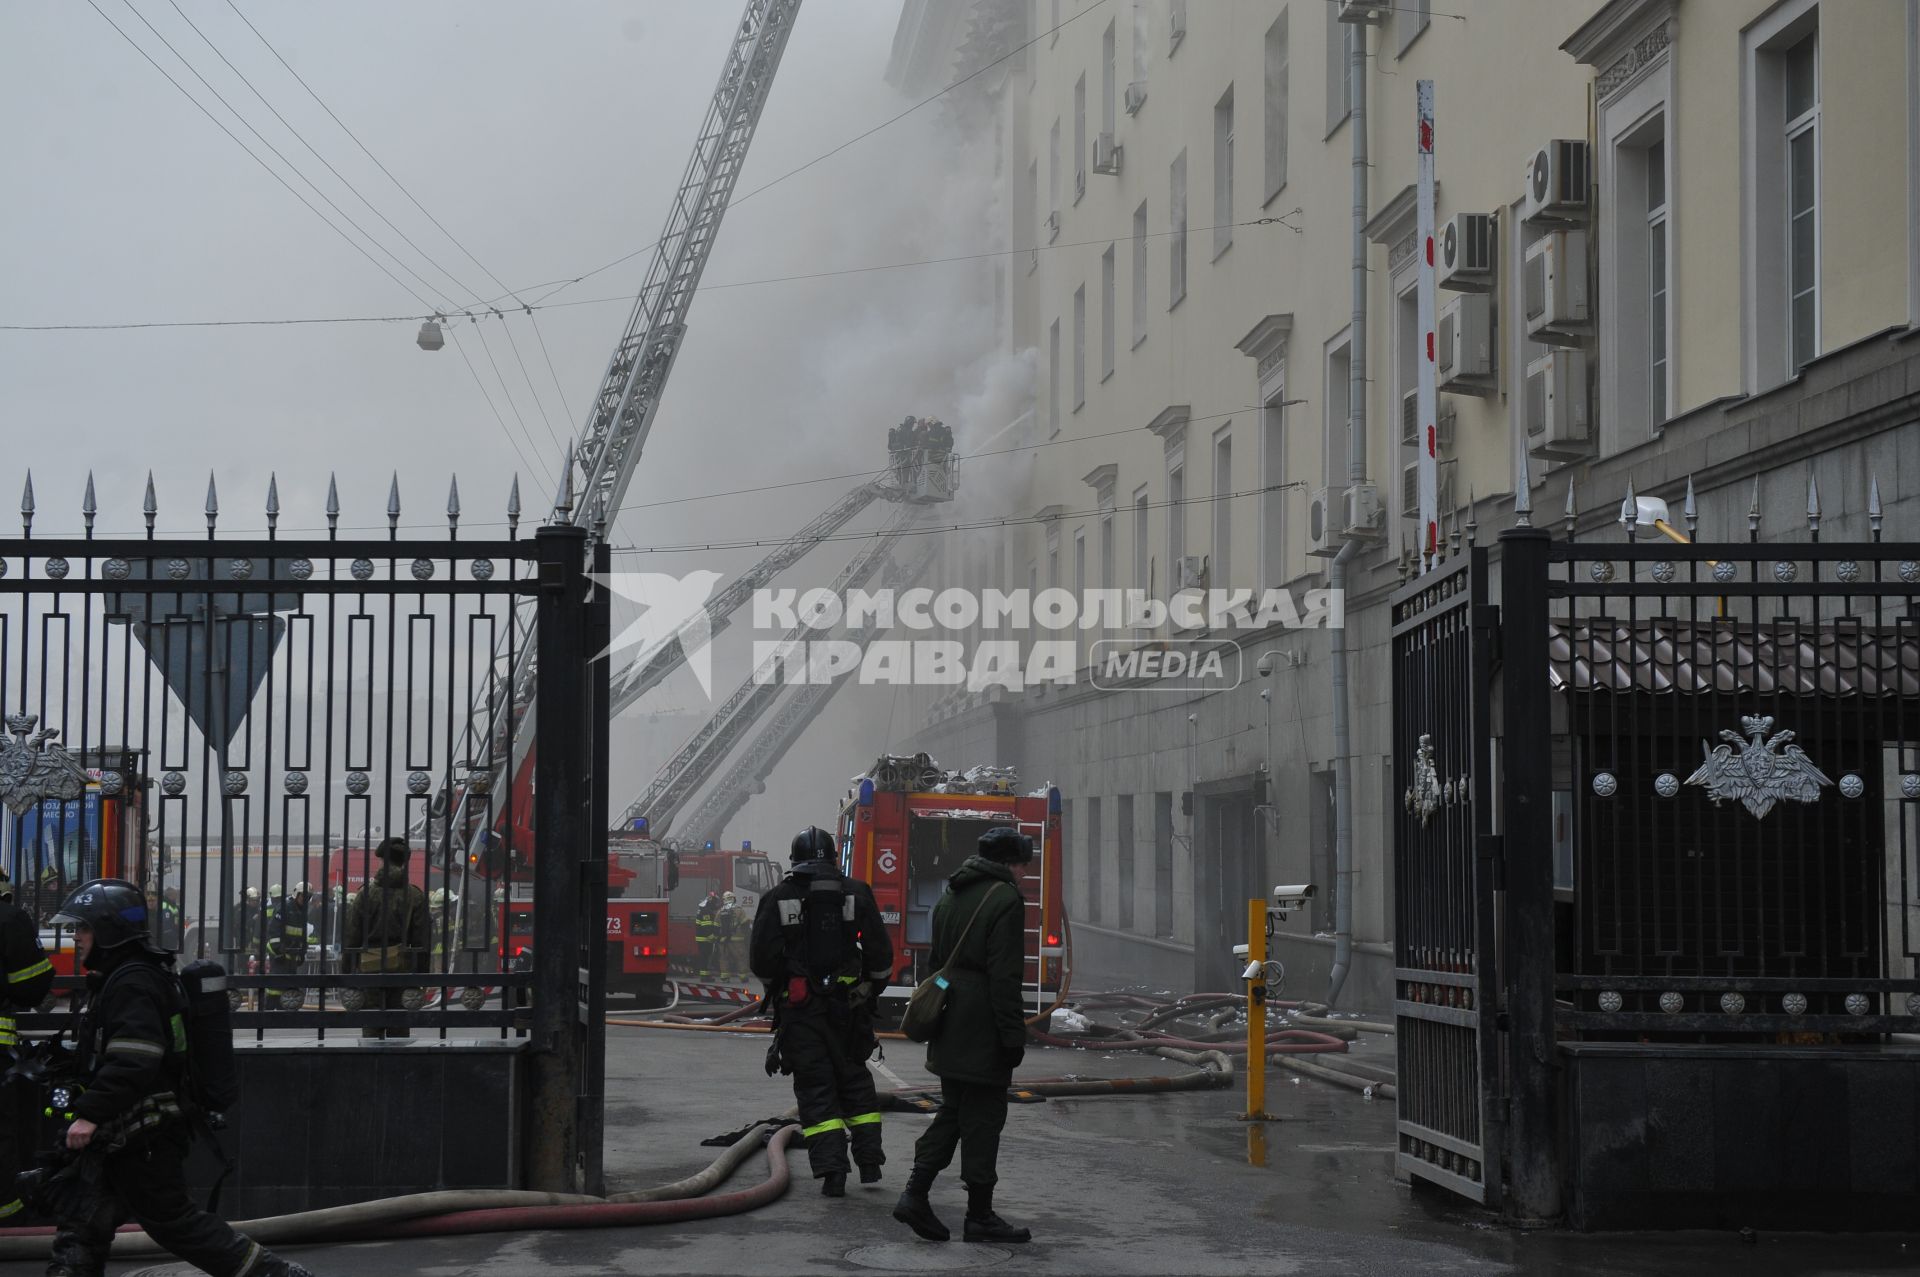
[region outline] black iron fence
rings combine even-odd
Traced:
[[[535,744],[578,777],[596,774],[591,724],[604,705],[604,669],[569,681],[581,705],[553,706],[537,720],[518,705],[501,733],[471,722],[473,706],[500,703],[522,661],[540,584],[583,575],[582,537],[519,537],[517,488],[504,539],[461,539],[457,488],[449,497],[445,539],[401,539],[396,484],[385,539],[343,540],[330,492],[325,539],[281,539],[277,493],[269,492],[265,537],[218,537],[218,499],[209,485],[205,538],[156,538],[154,493],[148,488],[145,539],[96,538],[90,483],[82,538],[36,537],[30,480],[19,537],[0,540],[0,862],[14,878],[16,902],[46,923],[69,888],[94,876],[121,876],[147,889],[155,937],[186,960],[208,956],[228,966],[242,1025],[316,1031],[426,1026],[448,1031],[526,1032],[534,946],[532,768]],[[401,970],[364,963],[352,921],[354,896],[383,873],[376,849],[392,836],[407,841],[405,866],[385,871],[426,893],[426,933],[406,936]],[[555,639],[587,651],[593,607],[552,607]],[[57,998],[73,985],[71,939],[48,927],[44,938],[63,974]],[[435,793],[464,792],[468,819],[455,829],[431,809]],[[507,784],[471,783],[498,772]]]

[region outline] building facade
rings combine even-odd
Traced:
[[[1219,987],[1234,980],[1247,900],[1281,882],[1314,882],[1316,897],[1276,938],[1290,997],[1324,998],[1339,954],[1345,1005],[1392,1002],[1392,817],[1409,779],[1391,774],[1387,595],[1418,571],[1415,390],[1419,368],[1416,84],[1435,87],[1440,551],[1511,524],[1522,475],[1534,509],[1590,528],[1611,521],[1628,489],[1674,501],[1692,479],[1703,540],[1745,536],[1756,505],[1763,534],[1803,528],[1808,484],[1817,479],[1827,537],[1863,536],[1871,480],[1878,482],[1889,537],[1920,533],[1920,9],[1917,0],[1121,0],[907,0],[889,77],[917,100],[964,78],[954,127],[996,131],[1000,188],[999,343],[1036,368],[1032,399],[1008,420],[960,422],[960,452],[984,458],[966,508],[1009,519],[1005,528],[947,539],[941,584],[1004,588],[1309,591],[1343,579],[1345,627],[1236,632],[1245,675],[1238,685],[1184,692],[1065,683],[1028,689],[916,688],[917,746],[948,766],[1012,762],[1029,782],[1058,784],[1068,803],[1067,889],[1079,986]],[[1124,647],[1197,636],[1170,619],[1153,631],[1106,617],[1078,635],[1083,668],[1101,640]]]

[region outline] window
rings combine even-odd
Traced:
[[[1135,858],[1134,797],[1129,794],[1118,796],[1116,816],[1118,885],[1118,906],[1116,926],[1121,931],[1131,931],[1134,926]]]
[[[1426,30],[1430,22],[1431,0],[1397,0],[1400,7],[1395,10],[1394,17],[1397,38],[1397,55],[1403,55],[1419,35]]]
[[[1048,419],[1050,434],[1058,434],[1060,427],[1059,396],[1060,368],[1060,321],[1056,319],[1050,324],[1048,365],[1049,381]]]
[[[1156,792],[1154,799],[1154,895],[1155,909],[1154,936],[1171,939],[1174,935],[1173,896],[1174,876],[1174,844],[1173,793],[1165,791]]]
[[[1113,375],[1113,244],[1108,244],[1106,252],[1100,254],[1100,380],[1104,381]]]
[[[1326,61],[1327,111],[1326,134],[1331,136],[1350,115],[1352,90],[1351,59],[1359,29],[1356,24],[1337,22],[1333,6],[1329,3],[1326,7],[1327,19]]]
[[[1084,194],[1088,153],[1086,110],[1086,78],[1084,73],[1076,80],[1074,92],[1074,202],[1076,206]]]
[[[1181,562],[1187,552],[1185,539],[1186,511],[1185,507],[1186,493],[1184,463],[1175,459],[1169,465],[1167,477],[1168,553],[1169,568],[1168,593],[1176,592],[1184,585],[1180,578]]]
[[[1783,0],[1743,33],[1742,128],[1743,274],[1743,359],[1748,391],[1759,392],[1796,375],[1821,352],[1821,94],[1819,22],[1821,7],[1815,0]]]
[[[1285,581],[1287,572],[1285,530],[1286,491],[1283,487],[1285,472],[1284,393],[1283,389],[1272,394],[1262,410],[1261,480],[1264,490],[1261,496],[1261,584],[1270,588]]]
[[[1116,131],[1117,105],[1116,30],[1114,21],[1110,21],[1104,31],[1102,45],[1102,131],[1110,135]]]
[[[1179,47],[1186,35],[1188,19],[1188,0],[1171,0],[1170,7],[1169,48],[1169,57]]]
[[[1131,75],[1128,108],[1130,114],[1137,112],[1145,97],[1151,47],[1150,40],[1151,8],[1147,0],[1134,0],[1132,9],[1131,52]]]
[[[1149,500],[1147,487],[1143,485],[1135,490],[1133,497],[1133,552],[1134,586],[1144,597],[1151,598],[1153,587],[1149,544]]]
[[[1186,153],[1184,148],[1172,162],[1170,173],[1170,261],[1168,310],[1175,308],[1186,294],[1187,254],[1186,234],[1187,226],[1186,192],[1187,180]]]
[[[1420,445],[1417,406],[1417,393],[1420,349],[1417,276],[1412,285],[1398,292],[1395,309],[1393,404],[1396,414],[1390,429],[1400,445],[1393,453],[1402,461],[1397,473],[1404,475],[1406,466],[1418,464]],[[1393,496],[1401,505],[1400,516],[1417,521],[1419,516],[1417,496],[1410,502],[1404,484],[1396,486]],[[1408,262],[1410,270],[1417,270],[1418,254]],[[1399,289],[1404,277],[1396,274],[1392,282]],[[1437,407],[1444,408],[1446,403],[1440,402]]]
[[[1263,203],[1271,200],[1286,185],[1288,145],[1288,13],[1284,9],[1266,33],[1264,47],[1264,90],[1265,100],[1264,133],[1265,183]]]
[[[1056,118],[1051,127],[1049,142],[1050,151],[1049,208],[1054,220],[1049,229],[1049,240],[1058,233],[1058,214],[1061,207],[1060,195],[1061,183],[1060,179],[1062,158],[1060,121]]]
[[[1232,453],[1230,424],[1215,433],[1213,446],[1212,529],[1212,554],[1209,586],[1218,589],[1231,589],[1230,573],[1231,555],[1232,502],[1228,495],[1232,492]]]
[[[1083,852],[1086,862],[1087,917],[1090,925],[1099,926],[1105,915],[1102,886],[1102,860],[1104,850],[1101,823],[1102,799],[1095,797],[1083,799],[1086,815],[1083,843]]]
[[[1037,158],[1029,164],[1024,187],[1021,192],[1021,229],[1018,233],[1021,237],[1015,244],[1015,248],[1037,249],[1040,235],[1040,225],[1037,211],[1038,189],[1038,162]],[[1037,269],[1038,261],[1037,250],[1030,253],[1027,262],[1027,269],[1029,273]]]
[[[1665,143],[1661,141],[1646,149],[1645,156],[1647,267],[1645,282],[1647,300],[1648,392],[1649,420],[1655,427],[1665,422],[1668,414],[1668,377],[1669,357],[1668,334],[1668,221]]]
[[[1132,344],[1135,348],[1147,337],[1148,292],[1147,203],[1143,201],[1134,212],[1132,245],[1133,257]]]
[[[1085,404],[1086,344],[1086,290],[1083,284],[1075,290],[1073,305],[1073,408],[1077,413]]]
[[[1233,197],[1234,108],[1233,90],[1230,86],[1214,108],[1214,258],[1218,258],[1232,244]]]
[[[1789,372],[1796,373],[1814,358],[1819,348],[1818,260],[1819,108],[1817,34],[1809,34],[1783,54],[1785,99],[1788,335]]]
[[[1083,597],[1087,588],[1086,571],[1087,562],[1085,529],[1075,530],[1074,537],[1073,566],[1073,588],[1076,598]]]
[[[1325,482],[1330,489],[1344,489],[1348,475],[1351,404],[1351,356],[1348,336],[1343,335],[1329,344],[1325,365],[1326,382],[1323,395],[1326,413],[1325,430]]]
[[[1116,549],[1116,513],[1113,496],[1110,490],[1100,503],[1098,589],[1111,590],[1118,588],[1115,559]],[[1114,626],[1108,624],[1103,627],[1103,635],[1111,638]]]

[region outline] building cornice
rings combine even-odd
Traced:
[[[1365,233],[1375,245],[1387,245],[1416,229],[1418,206],[1418,184],[1408,184],[1384,204],[1364,228]],[[1435,180],[1435,202],[1438,207],[1441,184]]]
[[[1270,370],[1284,358],[1293,326],[1293,315],[1289,313],[1268,314],[1252,327],[1236,344],[1236,349],[1257,361],[1257,377],[1264,378]]]
[[[1186,426],[1191,418],[1191,406],[1183,405],[1169,405],[1147,424],[1147,429],[1161,439],[1169,452],[1184,444]]]
[[[1602,71],[1602,80],[1608,79],[1618,63],[1635,55],[1639,46],[1656,33],[1662,33],[1659,41],[1661,49],[1670,41],[1677,0],[1610,0],[1595,15],[1573,33],[1560,47],[1578,62]]]
[[[1118,467],[1114,462],[1095,467],[1083,477],[1083,482],[1095,490],[1097,494],[1111,491],[1117,480]]]
[[[1042,521],[1053,521],[1059,519],[1065,512],[1065,506],[1058,503],[1052,503],[1035,511],[1033,518]]]

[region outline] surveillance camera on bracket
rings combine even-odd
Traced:
[[[1284,920],[1289,912],[1306,908],[1309,900],[1314,896],[1316,889],[1315,884],[1276,885],[1273,889],[1271,911]]]

